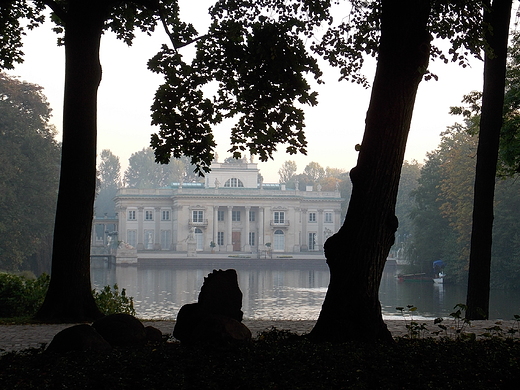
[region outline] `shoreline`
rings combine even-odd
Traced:
[[[0,325],[0,354],[13,351],[19,351],[30,348],[40,348],[44,345],[47,345],[58,332],[76,324],[26,324],[24,325]],[[290,331],[301,335],[310,332],[317,320],[250,320],[246,319],[242,322],[250,329],[254,338],[261,332],[269,330],[273,328]],[[474,333],[478,336],[488,332],[487,328],[499,326],[504,336],[508,335],[507,331],[514,326],[516,330],[520,324],[513,320],[487,320],[483,321],[473,321],[464,328],[464,333]],[[399,319],[401,320],[384,320],[393,337],[402,337],[408,334],[408,330],[406,326],[410,324],[410,320]],[[165,335],[171,335],[175,324],[174,320],[141,320],[145,326],[151,325],[157,328]],[[427,330],[422,334],[421,338],[436,337],[431,333],[440,329],[432,320],[413,319],[420,325],[425,324]],[[455,335],[457,328],[454,319],[447,319],[443,323],[448,329],[448,334]],[[514,336],[517,340],[520,336],[517,332]]]

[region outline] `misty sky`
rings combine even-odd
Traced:
[[[155,91],[162,81],[161,77],[147,70],[146,63],[158,50],[162,43],[168,43],[160,26],[151,38],[143,34],[138,36],[132,47],[128,47],[109,32],[103,36],[101,44],[101,61],[103,69],[103,78],[99,89],[98,128],[98,151],[109,149],[120,158],[122,168],[126,169],[130,155],[149,145],[150,134],[158,130],[150,125],[150,109]],[[287,160],[296,160],[299,173],[310,161],[316,161],[324,167],[328,166],[348,170],[355,166],[357,157],[354,146],[362,141],[364,122],[371,91],[345,81],[337,83],[339,72],[323,65],[325,85],[315,87],[319,94],[319,106],[306,108],[306,132],[309,144],[307,156],[285,154],[283,145],[273,161],[258,164],[265,182],[278,182],[278,168]],[[482,63],[474,60],[472,68],[463,69],[454,64],[445,65],[440,62],[431,63],[430,70],[439,75],[439,81],[422,82],[419,88],[405,159],[423,161],[427,152],[434,150],[439,142],[441,132],[461,118],[449,115],[450,106],[459,105],[463,95],[482,88]],[[52,122],[61,131],[63,95],[64,49],[56,46],[56,35],[51,30],[52,24],[47,24],[29,33],[24,41],[25,62],[8,73],[29,82],[41,85],[53,110]],[[181,2],[181,11],[201,32],[208,19],[203,4],[211,4],[212,0],[184,1]],[[219,126],[215,130],[219,160],[229,156],[229,135],[232,121]],[[369,61],[364,73],[371,82],[375,69],[375,62]]]

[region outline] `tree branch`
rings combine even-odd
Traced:
[[[53,0],[42,0],[42,2],[50,8],[59,18],[65,22],[66,22],[67,16],[66,10]]]
[[[204,39],[210,36],[209,34],[202,35],[187,42],[183,43],[177,42],[173,34],[170,30],[165,16],[165,13],[160,1],[157,1],[155,5],[157,9],[162,25],[172,44],[174,49],[176,50],[189,45],[202,39]]]

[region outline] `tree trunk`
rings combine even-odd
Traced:
[[[467,297],[467,306],[466,317],[471,320],[487,319],[489,314],[490,272],[491,261],[494,194],[500,135],[503,117],[505,81],[509,25],[511,16],[512,0],[494,0],[490,11],[485,11],[484,18],[485,23],[489,23],[490,30],[486,37],[493,54],[486,53],[484,65],[484,81],[481,116],[474,191],[474,199]]]
[[[383,320],[378,295],[383,269],[398,225],[395,209],[399,179],[418,86],[428,65],[431,38],[426,29],[430,9],[428,0],[387,0],[382,2],[381,37],[378,62],[369,108],[367,114],[365,132],[356,167],[350,173],[353,189],[345,221],[340,230],[325,242],[325,253],[330,271],[330,282],[320,315],[309,337],[320,340],[337,341],[355,340],[372,341],[378,340],[391,341],[392,337]]]
[[[99,49],[105,13],[100,1],[70,1],[65,22],[65,44],[66,60],[63,123],[63,141],[59,191],[55,223],[51,277],[49,289],[44,302],[36,316],[40,320],[52,322],[81,322],[94,320],[102,315],[96,305],[91,292],[90,269],[90,244],[96,181],[97,92],[101,77],[101,69],[99,59]]]

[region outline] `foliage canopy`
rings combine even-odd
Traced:
[[[60,159],[60,147],[54,138],[55,130],[48,122],[51,111],[40,86],[34,85],[0,73],[0,180],[2,187],[0,194],[0,266],[5,269],[13,270],[18,268],[32,256],[42,250],[52,233],[57,190]]]
[[[287,154],[306,153],[303,105],[316,105],[318,100],[308,81],[309,76],[320,82],[321,73],[315,55],[322,57],[341,71],[341,78],[369,86],[362,72],[365,55],[378,56],[382,1],[291,0],[282,2],[275,0],[248,1],[244,0],[219,0],[210,8],[211,24],[205,34],[199,34],[192,25],[180,20],[178,0],[145,0],[123,1],[92,0],[84,3],[103,18],[105,28],[130,45],[137,29],[149,34],[162,24],[171,40],[149,63],[150,70],[164,75],[165,83],[158,89],[153,106],[152,123],[160,129],[150,138],[158,162],[166,163],[173,157],[188,156],[200,174],[208,171],[214,156],[215,141],[211,128],[226,119],[236,118],[231,134],[231,152],[236,158],[248,152],[259,156],[261,162],[270,159],[280,144],[285,143]],[[428,29],[434,38],[447,39],[452,43],[447,52],[432,44],[431,56],[445,62],[454,61],[466,66],[470,54],[478,56],[483,45],[482,14],[483,1],[475,0],[447,1],[431,1]],[[28,19],[27,28],[33,28],[43,21],[43,11],[47,5],[52,10],[57,32],[62,33],[67,23],[69,0],[10,0],[2,13],[3,42],[0,67],[9,68],[22,61],[21,38],[24,33],[22,18]],[[182,56],[181,48],[196,43],[196,55],[192,58]],[[426,78],[433,76],[426,72]]]

